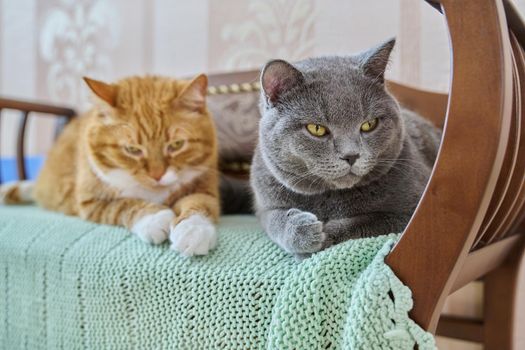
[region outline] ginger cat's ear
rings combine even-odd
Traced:
[[[115,85],[111,85],[97,80],[91,79],[87,77],[83,77],[84,80],[93,93],[114,108],[116,106],[117,88]]]
[[[208,82],[208,77],[204,74],[200,74],[191,81],[183,90],[179,96],[176,101],[177,104],[180,104],[187,108],[192,110],[201,112],[205,108],[206,104],[206,98]]]

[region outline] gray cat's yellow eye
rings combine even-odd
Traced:
[[[181,149],[183,146],[185,142],[184,140],[179,140],[172,142],[168,145],[167,150],[169,153],[173,153]]]
[[[138,147],[129,145],[124,147],[124,150],[129,154],[136,157],[139,157],[143,155],[143,151]]]
[[[373,130],[377,127],[378,121],[377,117],[376,119],[375,117],[374,119],[367,121],[361,124],[360,130],[363,132],[369,132]]]
[[[317,137],[321,137],[327,134],[327,130],[324,126],[317,124],[308,124],[306,127],[310,134]]]

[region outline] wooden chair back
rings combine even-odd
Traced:
[[[516,321],[523,316],[523,288],[517,288],[523,275],[523,236],[519,226],[523,221],[525,190],[524,86],[525,82],[524,27],[519,14],[510,2],[499,0],[465,1],[443,0],[439,3],[432,1],[433,5],[441,10],[446,18],[451,41],[452,59],[452,77],[445,118],[442,143],[430,181],[412,218],[402,237],[386,261],[403,281],[409,285],[413,292],[414,306],[411,315],[423,328],[432,331],[436,330],[445,298],[451,293],[472,281],[485,276],[485,322],[473,327],[472,321],[460,323],[464,330],[471,326],[470,339],[485,342],[486,348],[515,349],[521,336],[517,330]],[[427,107],[430,119],[439,107]],[[413,99],[399,98],[410,106]],[[450,323],[441,329],[450,332]],[[441,104],[444,100],[434,97],[434,101]]]
[[[16,159],[18,179],[23,180],[27,179],[27,174],[24,160],[25,158],[25,143],[27,126],[30,118],[36,113],[59,118],[56,129],[55,136],[60,132],[63,127],[69,120],[75,116],[75,112],[72,108],[61,107],[49,104],[29,102],[13,99],[4,98],[0,97],[0,131],[5,114],[1,113],[6,110],[16,110],[21,114],[17,132],[17,136],[15,140],[16,144]],[[2,182],[2,173],[0,170],[0,185]],[[0,151],[0,157],[2,154],[1,149]]]

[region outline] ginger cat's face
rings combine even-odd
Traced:
[[[214,126],[205,104],[207,76],[201,75],[191,81],[177,81],[160,77],[128,78],[111,85],[85,78],[92,91],[103,101],[94,110],[95,115],[87,131],[87,153],[93,169],[106,183],[122,188],[131,188],[139,186],[148,189],[163,189],[190,182],[196,176],[205,171],[214,171],[216,159],[216,146]]]

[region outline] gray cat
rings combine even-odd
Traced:
[[[439,146],[441,131],[414,113],[401,109],[396,101],[385,89],[384,74],[395,40],[393,39],[358,55],[346,57],[324,57],[307,59],[294,64],[281,60],[273,60],[264,67],[261,74],[261,115],[259,138],[252,165],[251,183],[255,197],[255,209],[264,229],[271,239],[285,250],[302,258],[337,243],[354,238],[374,236],[403,231],[413,213],[428,180]]]

